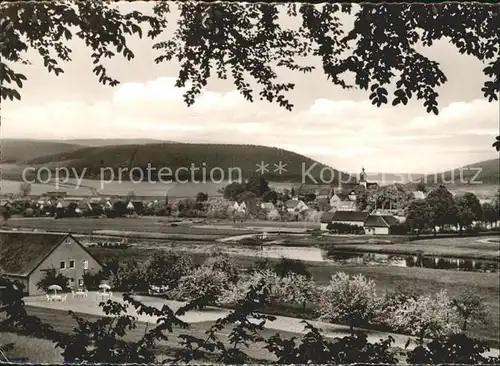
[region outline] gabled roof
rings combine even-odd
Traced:
[[[397,225],[400,223],[398,219],[391,215],[370,215],[366,221],[365,223],[365,227],[389,227]]]
[[[75,238],[71,234],[57,233],[25,232],[0,232],[0,272],[10,275],[25,277],[29,276],[66,238],[70,237],[91,257],[102,267],[102,263],[90,254],[86,248]]]
[[[333,197],[332,195],[332,198],[336,196],[342,201],[347,200],[349,199],[349,195],[345,193],[342,193],[338,192],[340,193],[335,193]]]
[[[303,203],[302,201],[298,200],[290,200],[286,202],[286,207],[289,208],[294,208],[298,206],[301,202]]]
[[[421,191],[414,191],[412,192],[416,200],[417,199],[425,199],[426,197],[425,193]]]
[[[0,270],[8,274],[26,276],[34,270],[43,260],[48,255],[61,243],[68,234],[40,233],[34,233],[11,232],[7,233],[0,233]]]
[[[326,196],[330,195],[331,189],[333,188],[329,187],[320,187],[316,189],[314,193],[318,196]]]
[[[400,222],[397,218],[392,215],[382,215],[383,219],[390,225],[388,226],[395,226],[400,224]]]
[[[265,202],[261,203],[261,205],[262,210],[263,209],[267,209],[271,210],[275,208],[273,203],[271,202]]]
[[[390,227],[390,225],[384,220],[382,216],[378,215],[370,215],[366,221],[364,226],[367,227]]]
[[[332,212],[324,212],[321,217],[320,220],[321,223],[332,223],[334,217],[334,213]]]
[[[94,211],[98,211],[102,210],[102,205],[100,203],[94,202],[90,202],[89,204],[91,209]]]
[[[331,221],[356,221],[365,222],[369,215],[369,213],[361,211],[336,211],[334,214],[333,220]]]
[[[81,200],[77,203],[77,207],[81,210],[90,210],[91,208],[88,201],[86,200]]]

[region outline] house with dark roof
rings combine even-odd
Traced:
[[[346,224],[351,225],[363,227],[365,222],[369,215],[369,212],[359,211],[335,211],[333,215],[331,223],[335,224],[336,223]]]
[[[326,231],[328,230],[327,226],[331,223],[332,223],[334,215],[334,212],[324,212],[321,217],[320,220],[320,228],[322,231]]]
[[[369,215],[364,225],[366,235],[367,234],[376,235],[383,234],[387,235],[391,233],[391,229],[399,225],[400,221],[395,217],[391,215]]]
[[[63,234],[32,232],[0,232],[0,273],[13,280],[17,280],[24,285],[24,291],[31,295],[43,294],[43,290],[39,290],[36,285],[44,276],[47,270],[54,269],[68,278],[68,287],[73,288],[83,287],[83,275],[87,273],[96,273],[102,269],[102,265],[95,259],[79,241],[70,234]]]

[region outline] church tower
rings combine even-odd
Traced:
[[[364,187],[365,190],[367,187],[366,175],[364,167],[363,166],[361,173],[359,175],[359,185]]]

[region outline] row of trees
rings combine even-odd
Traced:
[[[448,225],[458,226],[460,231],[470,228],[474,222],[486,222],[492,224],[497,222],[500,218],[500,208],[499,204],[500,190],[498,191],[493,204],[486,202],[482,205],[476,196],[472,193],[466,193],[462,195],[453,196],[442,184],[437,189],[430,191],[426,198],[413,201],[408,208],[407,221],[411,228],[418,232],[425,229],[430,228],[436,233],[436,227],[442,228]]]

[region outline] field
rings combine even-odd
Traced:
[[[90,196],[99,194],[104,195],[120,195],[125,196],[132,190],[137,196],[150,197],[163,197],[167,195],[172,198],[194,198],[198,192],[202,192],[207,193],[209,197],[223,197],[219,190],[223,187],[230,183],[226,181],[219,183],[213,182],[197,183],[193,182],[181,183],[163,183],[159,182],[153,183],[146,182],[136,183],[125,181],[121,182],[117,181],[109,183],[103,181],[102,185],[100,180],[83,179],[79,187],[75,179],[71,179],[64,183],[60,182],[57,186],[54,180],[46,184],[38,183],[31,184],[32,190],[30,195],[41,195],[49,191],[53,192],[62,191],[66,192],[71,196]],[[0,183],[0,193],[5,194],[19,192],[20,181],[16,180],[2,179]],[[22,169],[17,166],[10,164],[0,164],[2,171],[2,176],[7,177],[14,174],[19,174]],[[291,183],[275,182],[270,182],[269,186],[276,189],[290,189],[298,184]]]
[[[219,228],[215,227],[211,229],[202,228],[184,225],[180,226],[169,226],[171,219],[158,217],[143,217],[141,218],[64,218],[60,219],[48,218],[12,218],[2,226],[12,228],[40,229],[50,231],[56,231],[87,234],[104,230],[109,231],[132,232],[142,232],[172,234],[203,235],[208,240],[213,240],[232,235],[239,235],[252,232],[235,228],[223,227]]]

